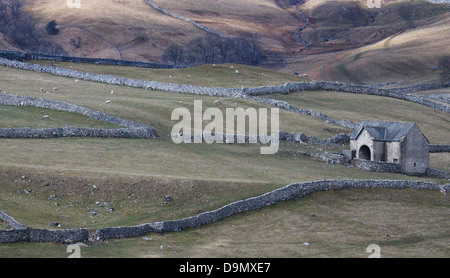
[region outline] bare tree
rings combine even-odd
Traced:
[[[82,44],[82,39],[83,38],[79,37],[76,39],[71,39],[70,42],[71,45],[78,49],[81,48]]]
[[[190,44],[192,48],[192,52],[198,55],[204,64],[208,64],[210,59],[209,49],[206,43],[204,38],[200,37],[193,39],[190,43]]]
[[[225,63],[226,62],[230,52],[231,52],[233,46],[233,42],[229,39],[222,38],[218,38],[218,39],[216,42],[216,49],[218,50],[220,57],[220,61],[221,63]]]
[[[178,66],[183,62],[184,58],[184,50],[180,47],[176,45],[171,45],[164,53],[162,57],[165,61],[167,61],[171,62],[176,66]]]

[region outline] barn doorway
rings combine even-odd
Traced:
[[[359,159],[370,160],[371,160],[371,151],[369,147],[365,145],[361,147],[359,151]]]

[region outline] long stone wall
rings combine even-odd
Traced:
[[[121,138],[144,139],[155,138],[156,136],[153,129],[145,128],[135,128],[113,129],[93,129],[73,127],[64,127],[60,128],[48,128],[40,129],[18,128],[8,128],[0,129],[0,138],[21,139],[40,139],[63,138],[87,137],[88,138]]]
[[[27,97],[1,93],[0,91],[0,104],[15,106],[30,106],[61,111],[76,113],[98,120],[125,127],[127,127],[122,129],[92,129],[71,127],[39,129],[35,130],[27,128],[0,129],[0,138],[46,138],[69,137],[96,137],[119,138],[154,138],[158,137],[156,129],[150,126],[125,119],[113,116],[81,106],[71,104],[64,102],[31,97]]]
[[[138,61],[120,60],[113,59],[95,58],[79,57],[67,56],[55,54],[44,53],[24,52],[5,50],[0,50],[0,57],[5,59],[22,61],[35,60],[42,60],[60,62],[79,63],[98,64],[107,65],[122,66],[137,67],[159,69],[166,69],[175,68],[174,66],[165,64],[142,62]]]
[[[431,168],[428,168],[426,172],[426,176],[429,177],[434,178],[445,179],[450,180],[450,172],[443,170]]]
[[[235,98],[244,98],[253,100],[273,106],[320,119],[331,124],[337,125],[350,128],[356,128],[357,124],[347,120],[338,120],[316,111],[309,109],[300,109],[292,106],[286,102],[266,98],[258,97],[258,95],[281,93],[285,94],[293,91],[314,90],[329,90],[392,97],[426,105],[445,112],[450,112],[449,106],[430,101],[420,96],[396,93],[370,86],[361,86],[335,83],[317,82],[288,83],[283,86],[248,88],[239,89],[235,88],[203,87],[188,85],[166,83],[151,81],[138,80],[115,76],[93,74],[55,67],[51,67],[8,60],[0,57],[0,64],[10,67],[26,70],[48,73],[60,76],[74,78],[96,82],[134,87],[178,93]]]
[[[89,233],[87,229],[80,229],[58,230],[35,229],[29,228],[24,229],[0,230],[0,243],[32,242],[47,242],[66,243],[70,243],[85,242],[89,240]]]
[[[429,152],[431,153],[435,153],[450,152],[450,145],[444,145],[434,144],[430,144],[429,147]]]
[[[371,188],[385,188],[402,189],[407,188],[431,190],[439,190],[445,193],[450,191],[450,185],[440,187],[437,183],[414,181],[373,180],[372,180],[325,180],[319,181],[292,184],[277,190],[252,198],[232,203],[213,211],[200,214],[196,216],[184,218],[185,219],[150,223],[135,226],[98,229],[95,234],[96,240],[104,240],[114,238],[124,238],[135,237],[154,232],[160,233],[169,232],[176,232],[205,225],[214,223],[234,215],[272,205],[278,202],[286,201],[301,198],[306,195],[319,191],[336,190],[342,190],[348,188],[368,189]]]
[[[359,159],[353,159],[352,162],[354,166],[364,170],[374,172],[378,172],[383,173],[381,172],[394,173],[400,173],[402,172],[400,164],[391,163],[376,161],[363,160]]]
[[[318,191],[339,190],[351,188],[361,189],[382,188],[400,189],[409,188],[420,190],[433,190],[440,191],[445,194],[450,192],[450,184],[440,186],[436,183],[419,181],[391,180],[322,180],[309,182],[292,184],[259,196],[231,203],[213,211],[207,212],[191,217],[181,219],[150,223],[136,226],[107,228],[99,229],[93,235],[94,239],[100,241],[115,238],[124,238],[135,237],[153,232],[160,233],[181,231],[190,228],[198,227],[214,223],[237,214],[266,207],[274,204],[280,202],[302,198],[304,196]],[[87,229],[53,230],[24,228],[9,230],[0,230],[0,243],[27,242],[52,242],[71,243],[88,241],[90,237]]]

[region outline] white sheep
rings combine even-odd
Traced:
[[[75,81],[76,85],[77,84],[80,82],[77,78]]]
[[[49,115],[44,115],[43,118],[43,120],[49,120],[50,119]]]
[[[115,94],[114,93],[113,89],[112,91],[111,89],[111,95]]]
[[[58,91],[60,89],[58,87],[54,87],[53,89],[54,91]]]
[[[237,70],[234,72],[238,75],[240,75],[240,71],[238,70]]]
[[[111,104],[111,100],[108,100],[104,103],[108,104]]]
[[[40,92],[43,93],[44,91],[44,89],[42,88],[40,88]]]

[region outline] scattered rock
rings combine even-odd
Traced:
[[[171,196],[169,195],[168,195],[164,197],[166,202],[172,202],[173,200]]]
[[[58,196],[55,194],[51,195],[50,195],[48,199],[49,200],[57,200]]]

